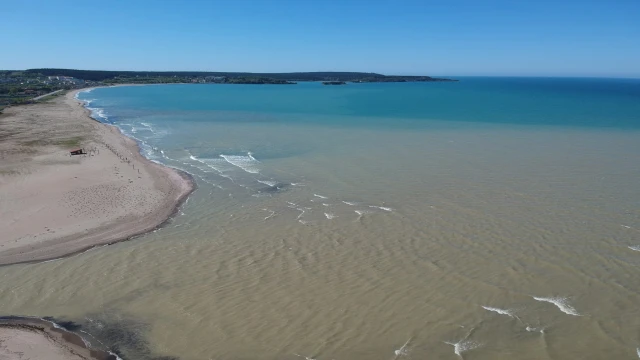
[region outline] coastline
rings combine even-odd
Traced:
[[[12,108],[4,114],[0,137],[9,133],[8,140],[0,151],[1,158],[8,161],[0,167],[0,198],[9,200],[0,208],[0,229],[8,235],[0,241],[0,265],[38,262],[56,259],[84,252],[95,247],[108,245],[127,240],[158,229],[173,217],[195,188],[195,183],[189,174],[153,162],[142,155],[136,141],[122,134],[117,127],[100,122],[90,117],[90,111],[75,97],[77,93],[88,89],[72,91],[50,102]],[[72,144],[92,150],[89,155],[70,157],[68,151]],[[51,140],[50,133],[60,135],[63,140]],[[25,127],[23,123],[30,123],[31,127]],[[67,139],[82,139],[75,142]]]
[[[38,318],[10,316],[0,316],[0,358],[5,359],[19,359],[28,358],[60,360],[122,360],[117,355],[110,351],[95,348],[83,337],[51,321]]]

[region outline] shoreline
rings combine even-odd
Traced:
[[[122,360],[119,356],[108,349],[104,350],[95,347],[86,339],[80,335],[52,321],[35,317],[15,316],[0,316],[0,349],[4,355],[18,355],[18,359],[27,354],[44,358],[94,360]]]
[[[7,240],[0,240],[0,266],[49,261],[76,255],[95,248],[129,240],[161,228],[172,219],[196,187],[196,182],[190,174],[152,161],[143,156],[136,140],[126,136],[117,127],[92,118],[91,113],[76,96],[80,92],[95,88],[72,90],[52,102],[14,107],[2,118],[16,122],[33,122],[36,128],[42,120],[50,117],[63,123],[69,130],[62,131],[64,136],[82,134],[87,140],[82,140],[82,147],[96,149],[96,153],[74,158],[68,156],[67,151],[49,146],[46,139],[34,138],[31,142],[43,141],[45,145],[28,151],[35,154],[27,158],[27,170],[23,170],[26,156],[22,156],[10,146],[23,146],[34,128],[21,132],[21,142],[14,141],[1,155],[10,154],[6,157],[14,162],[14,168],[0,168],[0,197],[15,198],[15,204],[8,203],[8,209],[0,207],[0,217],[11,218],[6,222],[0,221],[0,229],[5,225],[8,230],[14,230]],[[55,228],[51,225],[45,226],[46,232],[36,233],[34,228],[45,223],[66,225]],[[121,201],[104,209],[100,208],[106,202],[113,202],[114,196]],[[67,210],[67,218],[54,219],[60,210]],[[43,186],[54,188],[60,187],[60,191],[40,191]],[[84,177],[79,190],[72,182]],[[35,220],[26,225],[24,218],[35,215]],[[140,198],[136,204],[129,201],[132,197]],[[64,117],[56,118],[55,111],[61,112]],[[57,123],[47,125],[58,131]],[[29,199],[31,204],[24,204],[23,198]],[[54,232],[63,233],[59,236],[50,236]]]

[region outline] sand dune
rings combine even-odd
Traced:
[[[114,127],[99,123],[88,116],[88,111],[74,98],[75,92],[71,92],[50,102],[6,109],[0,120],[0,265],[46,260],[78,252],[94,246],[120,241],[156,228],[169,218],[194,187],[186,175],[154,163],[141,156],[135,141],[124,136]],[[70,156],[69,150],[76,147],[95,150],[86,155]]]

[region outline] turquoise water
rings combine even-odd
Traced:
[[[231,186],[254,196],[304,181],[314,170],[307,166],[320,156],[332,157],[333,167],[320,170],[334,173],[337,167],[354,162],[363,166],[373,156],[379,171],[395,171],[403,166],[410,167],[411,155],[399,155],[413,147],[413,154],[431,150],[422,143],[435,135],[435,144],[443,139],[436,135],[440,130],[460,135],[489,130],[554,131],[634,131],[640,128],[640,80],[610,79],[466,78],[459,82],[349,84],[345,86],[324,86],[319,83],[300,83],[296,85],[272,86],[201,84],[101,88],[80,94],[79,98],[88,101],[95,118],[119,126],[124,133],[137,139],[148,158],[191,172],[202,180],[223,187],[225,182],[238,183]]]
[[[151,359],[167,355],[184,359],[506,359],[634,359],[639,349],[640,269],[640,80],[613,79],[461,78],[461,82],[322,85],[314,82],[283,86],[227,85],[166,85],[102,88],[80,93],[95,118],[115,125],[139,141],[143,153],[151,159],[191,173],[199,185],[176,217],[160,230],[129,241],[52,262],[0,268],[5,313],[55,317],[73,321],[127,359]]]
[[[106,108],[115,119],[132,114],[144,116],[156,113],[191,114],[189,120],[206,121],[225,121],[270,122],[335,126],[428,127],[434,125],[427,120],[439,120],[453,122],[630,128],[639,128],[638,115],[640,108],[640,80],[628,79],[485,78],[464,78],[458,83],[387,83],[351,84],[344,86],[324,86],[318,83],[301,83],[292,86],[212,85],[176,85],[96,89],[94,95],[82,94],[81,99],[98,98],[93,106]],[[203,112],[235,112],[252,113],[256,117],[228,118],[215,116],[207,117]],[[300,115],[293,119],[283,115]]]

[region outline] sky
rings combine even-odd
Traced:
[[[557,76],[640,77],[640,0],[444,0],[440,1],[422,0],[181,0],[94,0],[20,1],[0,0],[0,69],[57,68],[104,70],[290,72],[301,71],[359,71],[401,75],[470,76]]]

